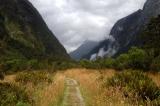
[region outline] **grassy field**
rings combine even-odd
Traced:
[[[71,69],[63,71],[59,71],[52,73],[48,72],[42,73],[46,70],[37,71],[33,74],[34,73],[25,74],[25,76],[21,73],[22,74],[16,73],[18,74],[10,75],[6,76],[4,81],[1,81],[1,83],[11,83],[18,86],[25,86],[25,90],[28,94],[31,101],[32,100],[28,106],[32,105],[35,106],[61,106],[63,99],[65,87],[65,79],[67,78],[71,78],[77,81],[80,87],[81,92],[83,97],[85,101],[86,106],[138,106],[141,104],[145,106],[152,106],[152,104],[150,104],[150,101],[145,102],[145,104],[141,103],[140,102],[135,100],[134,103],[130,98],[126,98],[123,94],[120,88],[112,87],[108,86],[108,87],[104,84],[106,80],[106,79],[110,78],[116,74],[114,73],[120,73],[116,71],[111,69],[99,70],[79,69]],[[148,76],[153,79],[153,80],[160,88],[160,74],[158,73],[154,73],[150,72],[148,73],[144,73]],[[33,76],[31,74],[36,75],[35,79],[29,78]],[[17,82],[17,78],[18,76],[19,80]],[[21,79],[20,75],[23,76]],[[46,76],[47,77],[42,77],[42,76]],[[48,80],[51,79],[52,81]],[[28,78],[27,80],[25,79]]]
[[[124,106],[125,103],[126,104],[124,98],[123,99],[121,93],[119,93],[118,89],[109,89],[111,88],[106,89],[103,85],[103,80],[106,78],[112,77],[113,76],[115,72],[114,70],[110,70],[106,69],[107,70],[101,70],[101,72],[100,72],[96,70],[77,69],[76,69],[72,69],[65,72],[65,75],[68,77],[70,77],[77,80],[79,82],[81,89],[81,91],[85,100],[86,104],[86,106],[115,106],[119,105],[120,106]]]

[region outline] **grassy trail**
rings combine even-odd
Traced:
[[[80,91],[77,81],[69,78],[66,78],[65,85],[66,85],[66,89],[64,93],[64,98],[62,104],[62,106],[85,106],[85,104]]]

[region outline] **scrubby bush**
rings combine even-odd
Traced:
[[[135,98],[136,97],[140,98],[144,100],[150,99],[148,100],[154,100],[160,97],[160,90],[157,86],[148,76],[144,75],[144,73],[139,71],[125,71],[120,73],[114,74],[116,75],[111,78],[107,79],[106,84],[110,86],[120,88],[123,92],[125,96],[130,97],[130,96]]]
[[[53,65],[49,64],[50,63],[46,60],[42,60],[32,59],[31,60],[27,59],[11,59],[13,60],[8,60],[4,62],[3,63],[1,67],[0,67],[3,71],[4,72],[16,72],[26,70],[36,70],[49,68]]]
[[[109,68],[113,68],[115,65],[115,59],[111,58],[106,58],[105,60],[104,58],[104,62],[103,65],[104,63],[104,68],[107,68],[105,67]]]
[[[27,64],[25,60],[17,59],[13,59],[15,60],[9,60],[4,63],[3,64],[3,70],[8,71],[9,70],[16,71],[25,69],[27,66]]]
[[[124,54],[120,55],[118,58],[117,56],[115,67],[116,69],[121,70],[129,68],[129,55],[127,54]]]
[[[81,59],[80,64],[82,67],[86,67],[87,68],[90,64],[91,61],[87,60],[82,60]]]
[[[79,67],[78,63],[75,61],[67,61],[69,62],[65,61],[56,61],[58,62],[53,62],[53,64],[52,65],[54,70],[66,70],[67,69]]]
[[[4,83],[0,83],[0,105],[3,106],[15,106],[20,102],[26,104],[32,103],[32,99],[31,101],[30,99],[26,92],[25,93],[25,89],[21,87],[16,86],[12,84]]]
[[[80,61],[80,65],[85,68],[92,69],[101,69],[103,66],[102,61],[104,61],[99,59],[95,61],[83,60]]]
[[[32,84],[37,85],[41,83],[51,83],[52,81],[51,75],[46,72],[20,72],[22,73],[18,73],[16,76],[16,80],[15,78],[16,82],[24,83],[22,84],[30,83],[34,83]]]
[[[29,60],[27,63],[27,67],[30,69],[39,69],[40,65],[39,67],[39,63],[38,60],[34,59],[36,60],[32,59],[34,60]]]
[[[129,57],[129,66],[134,69],[147,69],[149,65],[150,61],[149,60],[148,54],[143,50],[136,47],[132,47],[129,51],[128,53]]]

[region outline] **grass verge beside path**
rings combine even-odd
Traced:
[[[44,89],[44,90],[39,93],[39,97],[40,97],[37,101],[37,102],[40,101],[37,105],[38,106],[59,106],[59,104],[61,101],[63,96],[64,88],[64,82],[65,76],[61,73],[58,72],[55,76],[54,81],[54,83],[53,83],[49,86]]]

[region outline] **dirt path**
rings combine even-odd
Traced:
[[[77,81],[69,78],[67,78],[65,84],[66,82],[66,89],[64,93],[64,97],[63,101],[62,106],[85,106],[85,104],[80,91]]]

